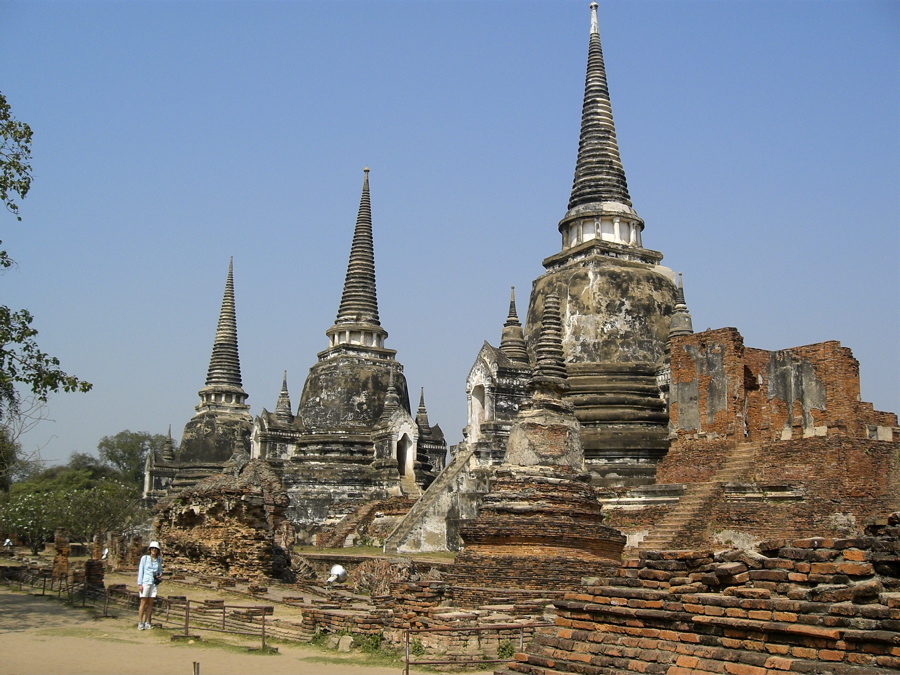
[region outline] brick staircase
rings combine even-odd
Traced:
[[[692,527],[698,520],[702,520],[705,509],[715,496],[721,493],[722,486],[726,483],[736,481],[751,475],[759,446],[755,443],[740,443],[731,448],[722,467],[714,474],[709,482],[688,484],[684,494],[679,501],[654,527],[652,531],[637,547],[642,550],[662,550],[685,545],[676,541],[690,539],[691,529],[704,529]],[[703,542],[689,542],[695,546]]]

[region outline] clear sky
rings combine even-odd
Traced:
[[[20,266],[0,279],[0,303],[32,310],[42,349],[60,358],[63,369],[94,383],[93,392],[52,396],[48,420],[23,439],[26,451],[41,447],[45,459],[63,461],[73,452],[95,452],[98,439],[125,429],[181,435],[204,383],[230,256],[234,256],[237,317],[243,380],[254,415],[275,405],[285,369],[294,406],[338,309],[363,176],[369,165],[380,317],[406,373],[414,409],[423,386],[430,418],[456,444],[465,423],[465,378],[484,339],[497,346],[514,284],[523,322],[532,281],[560,246],[557,224],[566,211],[576,157],[590,21],[588,1],[27,2],[0,0],[0,86],[16,117],[34,127],[34,187],[21,206],[23,223],[0,213],[1,240]],[[900,2],[648,1],[601,3],[600,26],[618,140],[634,206],[646,223],[643,244],[666,255],[663,263],[682,274],[695,330],[736,326],[749,346],[772,350],[837,339],[861,361],[862,398],[881,410],[900,411]]]

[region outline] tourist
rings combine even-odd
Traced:
[[[152,628],[151,618],[154,599],[157,595],[158,585],[161,581],[162,571],[162,563],[160,546],[157,541],[152,541],[148,547],[149,553],[142,556],[139,566],[137,579],[140,601],[138,630],[146,630]]]

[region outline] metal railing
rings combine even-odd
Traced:
[[[260,639],[260,646],[247,649],[278,651],[266,643],[267,637],[272,637],[265,618],[274,614],[274,605],[226,605],[221,602],[195,602],[182,598],[170,598],[156,597],[154,619],[162,623],[184,628],[182,632],[173,634],[172,639],[196,638],[200,636],[190,634],[192,630],[242,635]],[[40,587],[41,596],[55,593],[58,599],[63,599],[64,594],[69,604],[76,604],[80,600],[81,606],[102,607],[102,617],[110,617],[109,608],[111,604],[134,609],[139,605],[139,598],[136,592],[72,581],[65,577],[53,575],[51,570],[43,569],[36,570],[20,569],[12,575],[0,573],[0,582],[22,591],[27,586],[33,589]]]
[[[512,623],[510,624],[494,624],[471,627],[405,629],[404,675],[409,675],[410,665],[467,665],[474,664],[507,663],[512,658],[492,659],[458,660],[454,659],[448,660],[410,660],[410,635],[422,633],[442,633],[496,631],[499,639],[502,631],[519,631],[519,652],[524,651],[525,630],[553,626],[553,623]]]

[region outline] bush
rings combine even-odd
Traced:
[[[420,639],[416,638],[410,639],[409,650],[411,655],[416,657],[423,656],[426,652],[425,648]]]
[[[499,643],[497,655],[499,659],[512,659],[517,650],[512,641],[508,640],[504,640]]]
[[[364,635],[360,636],[358,640],[360,649],[364,652],[368,653],[372,653],[380,651],[384,638],[383,633],[379,632],[379,633]]]

